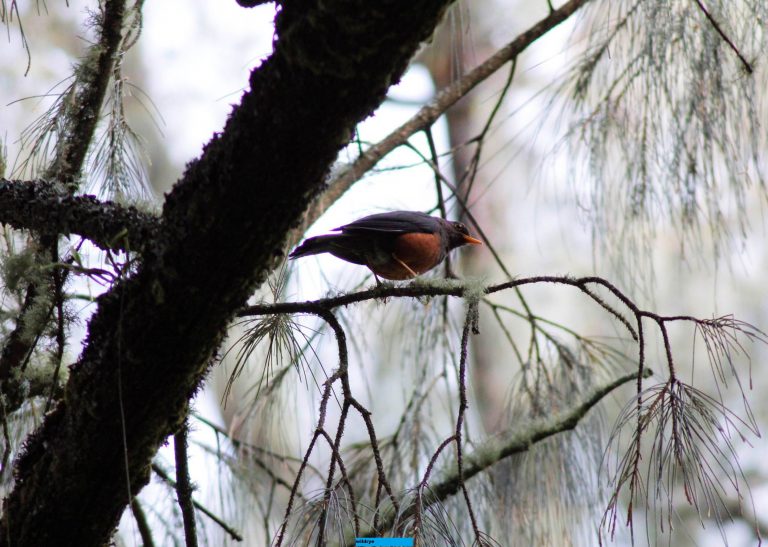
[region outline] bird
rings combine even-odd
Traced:
[[[479,245],[483,242],[471,236],[463,223],[432,216],[418,211],[391,211],[366,216],[332,230],[338,233],[315,236],[307,239],[289,254],[289,258],[294,259],[306,256],[327,253],[351,263],[366,266],[373,272],[378,284],[379,277],[390,280],[403,280],[417,277],[440,264],[451,250],[466,244]]]

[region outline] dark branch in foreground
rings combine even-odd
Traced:
[[[158,218],[129,206],[122,206],[113,202],[103,202],[92,196],[75,196],[59,184],[43,181],[14,181],[0,178],[0,223],[8,224],[18,229],[29,229],[41,235],[57,236],[74,234],[87,238],[103,250],[140,250],[152,241],[160,223]]]

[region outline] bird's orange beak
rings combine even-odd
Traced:
[[[478,245],[482,245],[484,243],[480,240],[475,238],[468,235],[464,235],[463,238],[464,238],[464,242],[468,244]]]

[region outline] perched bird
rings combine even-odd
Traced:
[[[433,268],[442,262],[450,250],[466,244],[483,244],[480,240],[470,236],[467,228],[463,223],[449,221],[420,212],[410,211],[394,211],[367,216],[333,230],[338,233],[308,238],[288,256],[293,258],[324,253],[329,253],[345,261],[366,266],[378,277],[393,280],[402,280],[415,277]]]

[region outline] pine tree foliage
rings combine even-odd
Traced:
[[[126,105],[134,100],[154,120],[160,115],[150,98],[132,83],[125,58],[141,44],[143,1],[101,0],[83,25],[88,38],[70,75],[45,93],[47,109],[18,134],[19,157],[0,164],[0,276],[0,417],[2,421],[0,546],[108,544],[123,518],[145,544],[353,545],[356,537],[411,536],[421,545],[592,544],[627,536],[634,542],[672,542],[685,532],[685,511],[728,541],[730,520],[741,520],[758,539],[762,525],[742,462],[749,443],[760,435],[761,416],[753,411],[751,354],[768,340],[758,327],[729,315],[702,318],[649,308],[632,294],[665,222],[674,226],[687,253],[710,245],[715,259],[754,235],[744,213],[755,195],[765,200],[765,28],[768,6],[750,1],[569,0],[558,6],[541,1],[542,17],[447,85],[400,127],[373,143],[361,137],[363,120],[373,114],[440,22],[461,33],[464,6],[441,0],[415,2],[276,2],[273,53],[255,66],[227,120],[163,199],[151,191],[149,152]],[[481,182],[493,137],[515,116],[508,110],[525,52],[565,22],[580,53],[552,86],[542,123],[555,112],[565,129],[563,144],[587,175],[574,185],[575,203],[588,213],[597,248],[623,269],[632,291],[604,277],[559,275],[517,277],[474,197],[493,188]],[[365,279],[347,287],[327,279],[323,298],[297,300],[303,266],[284,262],[285,251],[347,191],[397,148],[407,148],[417,163],[387,169],[429,168],[436,214],[461,216],[484,241],[501,279],[464,277],[450,259],[432,276],[394,284]],[[486,432],[470,357],[494,335],[514,378],[496,430]],[[437,124],[490,86],[495,74],[502,75],[472,137],[445,151],[436,146]],[[21,37],[21,49],[30,53],[24,18],[46,16],[21,10],[16,1],[0,0],[0,20]],[[206,384],[219,388],[226,428],[190,405]],[[579,319],[543,310],[541,294],[575,303]],[[693,373],[704,361],[713,381],[703,385]],[[688,355],[672,338],[680,332],[695,349]],[[77,328],[87,331],[81,349],[73,341]],[[207,464],[205,475],[194,467],[195,453]],[[618,421],[611,419],[611,401],[619,401]],[[265,3],[237,1],[244,9]],[[161,447],[172,439],[173,455]]]

